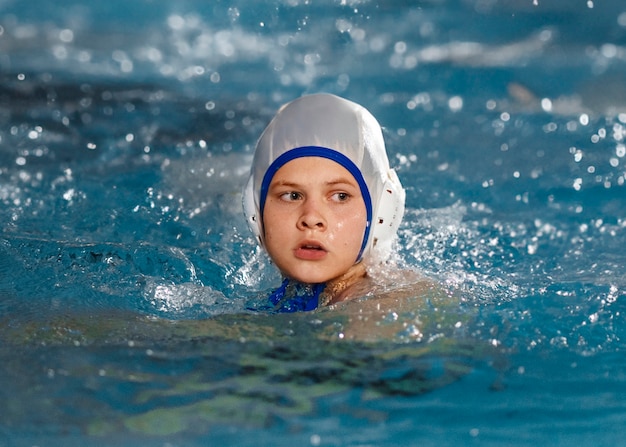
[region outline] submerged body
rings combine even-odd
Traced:
[[[471,342],[440,336],[452,330],[460,315],[447,314],[437,301],[405,296],[402,300],[380,297],[346,302],[322,309],[316,313],[277,314],[247,313],[225,314],[202,320],[167,320],[125,312],[97,315],[77,314],[41,315],[42,320],[0,322],[8,329],[0,333],[0,345],[22,353],[20,358],[7,363],[1,376],[22,390],[22,400],[11,402],[4,415],[4,422],[13,426],[32,424],[32,416],[45,414],[46,422],[67,431],[103,436],[195,434],[225,426],[269,428],[278,418],[315,417],[319,400],[357,391],[366,399],[418,395],[446,385],[467,374],[486,355],[485,347]],[[406,314],[394,306],[402,303],[416,306]],[[53,397],[41,400],[41,389]],[[404,343],[423,339],[430,343]]]

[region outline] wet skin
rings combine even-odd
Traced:
[[[271,258],[286,277],[305,283],[326,283],[346,277],[362,278],[363,267],[356,263],[363,239],[366,225],[366,210],[359,186],[354,178],[343,166],[329,159],[318,157],[302,157],[288,162],[275,173],[269,188],[264,213],[265,246]]]

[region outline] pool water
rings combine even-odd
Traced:
[[[147,0],[95,2],[72,0],[63,2],[1,0],[0,17],[0,446],[145,445],[155,446],[234,445],[392,446],[401,445],[620,445],[626,420],[626,364],[624,360],[626,280],[626,6],[622,1],[436,0],[413,2],[335,1],[208,2]],[[255,310],[281,278],[248,232],[241,212],[241,195],[256,138],[281,104],[305,93],[335,93],[365,105],[382,123],[391,160],[407,190],[407,208],[393,259],[406,269],[421,272],[450,292],[446,299],[416,291],[400,309],[371,310],[374,298],[337,308],[284,316]],[[399,277],[398,289],[412,288]]]

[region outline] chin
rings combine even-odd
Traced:
[[[285,273],[285,276],[291,279],[302,283],[309,284],[316,284],[328,282],[332,277],[319,275],[301,275],[295,274]]]

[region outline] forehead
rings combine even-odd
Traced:
[[[272,180],[272,184],[286,180],[302,182],[327,181],[332,179],[332,181],[343,181],[357,184],[356,180],[350,172],[338,162],[322,157],[308,156],[294,159],[281,166],[275,174]]]

